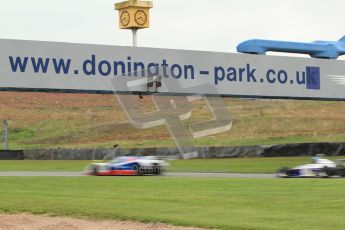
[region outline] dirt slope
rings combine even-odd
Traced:
[[[203,230],[199,228],[191,228],[170,226],[165,224],[143,223],[138,222],[105,220],[103,221],[94,221],[88,220],[76,219],[65,217],[60,217],[38,216],[27,214],[15,214],[11,215],[7,214],[0,214],[0,229],[3,230],[115,230],[181,230]]]

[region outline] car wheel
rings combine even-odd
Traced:
[[[142,175],[141,169],[139,164],[134,164],[132,167],[133,170],[136,171],[137,176],[138,175]]]
[[[345,177],[345,169],[340,169],[339,171],[339,175],[342,177]]]
[[[318,174],[317,176],[325,178],[327,178],[333,175],[332,170],[330,168],[326,167],[324,167]]]
[[[318,172],[316,176],[318,177],[325,178],[329,177],[328,172],[327,174],[326,170],[320,170],[322,171]]]
[[[157,167],[155,170],[155,174],[157,175],[161,175],[162,174],[162,170],[161,167]]]
[[[278,177],[288,177],[287,173],[288,169],[289,171],[290,169],[286,167],[282,167],[284,168],[279,169],[276,173]]]
[[[93,169],[93,174],[97,176],[99,171],[99,167],[98,166],[94,166]]]
[[[340,166],[338,169],[338,175],[342,177],[345,177],[345,167],[344,166]]]

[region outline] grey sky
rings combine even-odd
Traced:
[[[151,29],[139,31],[139,46],[180,49],[205,50],[227,52],[234,52],[238,43],[251,38],[262,38],[297,41],[326,40],[337,40],[345,34],[345,18],[344,14],[345,0],[289,0],[285,1],[273,0],[155,0],[151,18]],[[118,30],[118,17],[113,8],[113,4],[120,1],[112,0],[61,0],[57,1],[45,0],[1,0],[0,17],[0,38],[58,41],[67,42],[119,45],[131,45],[131,31]]]

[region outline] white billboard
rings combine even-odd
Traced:
[[[320,59],[224,53],[178,50],[109,46],[33,41],[12,40],[0,39],[0,90],[18,90],[67,91],[101,93],[138,91],[145,92],[149,89],[147,82],[157,78],[162,82],[156,90],[163,93],[180,94],[190,94],[199,93],[209,95],[239,96],[254,97],[289,98],[332,99],[345,99],[345,61]]]

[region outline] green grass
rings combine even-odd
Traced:
[[[136,220],[146,222],[162,222],[176,225],[238,230],[283,229],[310,229],[317,230],[325,229],[344,230],[345,222],[344,214],[345,208],[345,180],[339,179],[299,179],[295,180],[285,179],[266,180],[248,179],[177,178],[165,177],[97,177],[73,178],[41,178],[1,177],[0,182],[0,212],[15,213],[27,212],[37,214],[47,214],[63,216],[86,217],[101,219],[115,219]]]
[[[170,165],[167,171],[174,172],[222,172],[245,173],[274,173],[278,168],[285,167],[290,167],[310,162],[310,157],[294,157],[284,158],[278,157],[280,158],[244,158],[222,159],[204,159],[182,160],[169,161]],[[82,171],[88,163],[92,163],[92,161],[71,161],[29,160],[22,161],[0,161],[0,171],[68,171],[72,172],[77,171]],[[336,157],[330,157],[330,159],[336,159]],[[343,156],[338,158],[344,158]]]
[[[243,158],[221,159],[201,159],[185,160],[171,161],[171,166],[168,171],[175,172],[218,172],[241,173],[275,173],[279,168],[286,167],[294,167],[300,164],[310,163],[310,157],[279,157],[275,158]],[[328,159],[336,159],[335,157],[331,157]]]
[[[57,171],[75,172],[82,171],[85,167],[88,164],[92,162],[93,161],[83,161],[79,160],[73,161],[63,160],[59,161],[49,160],[0,160],[0,171],[6,172],[7,171],[30,171],[41,172],[39,171],[48,172],[59,172]]]

